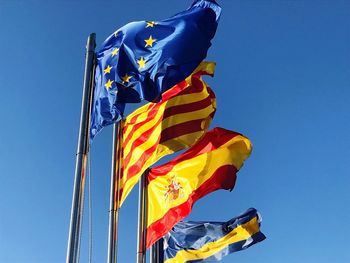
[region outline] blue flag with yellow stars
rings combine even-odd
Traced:
[[[125,103],[136,103],[142,100],[157,101],[161,99],[161,94],[190,75],[193,71],[206,56],[217,28],[217,24],[222,8],[213,0],[195,0],[189,9],[163,21],[142,21],[129,23],[118,30],[106,39],[97,55],[97,62],[95,80],[95,86],[92,110],[91,139],[105,126],[119,120],[123,112]]]

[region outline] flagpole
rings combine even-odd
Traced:
[[[157,243],[155,243],[151,246],[150,251],[150,263],[158,263],[157,250]]]
[[[76,158],[75,178],[74,182],[72,204],[71,211],[69,232],[67,252],[66,259],[66,263],[76,263],[79,261],[80,251],[80,245],[82,221],[83,204],[85,183],[86,164],[89,145],[89,132],[90,114],[93,86],[95,55],[95,40],[96,36],[93,32],[88,38],[86,48],[85,65],[82,102],[79,134]]]
[[[110,194],[109,221],[108,240],[108,252],[107,263],[113,263],[117,262],[117,254],[118,232],[119,208],[120,205],[119,201],[119,192],[120,188],[119,186],[121,175],[121,168],[120,170],[122,159],[122,138],[123,134],[122,130],[123,126],[123,121],[119,121],[119,125],[115,122],[113,126],[112,159],[111,171]]]
[[[160,239],[152,245],[150,252],[150,263],[163,263],[164,261],[163,241],[163,238]]]
[[[140,180],[139,183],[139,196],[138,217],[138,228],[137,249],[137,259],[136,263],[145,263],[146,243],[146,233],[147,211],[147,184],[148,170],[146,170],[142,175]]]
[[[156,244],[157,254],[157,262],[155,263],[163,263],[164,261],[164,243],[163,245],[164,239],[162,238],[158,240]]]
[[[155,248],[155,244],[153,244],[150,249],[149,257],[150,259],[150,263],[157,263],[156,256]]]

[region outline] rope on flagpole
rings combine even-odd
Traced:
[[[113,127],[112,152],[111,179],[110,186],[110,198],[109,217],[108,238],[108,242],[107,263],[116,263],[117,261],[118,230],[119,213],[120,199],[119,195],[120,191],[120,179],[122,176],[122,169],[121,171],[122,163],[122,158],[123,154],[122,150],[123,134],[123,120],[119,120],[119,124],[114,123]]]
[[[139,181],[139,187],[138,210],[138,224],[137,247],[137,254],[136,263],[145,263],[146,261],[145,254],[146,256],[146,235],[147,231],[146,227],[147,221],[147,189],[148,175],[149,169],[147,169],[142,175],[140,180]]]
[[[88,262],[90,263],[92,262],[92,258],[93,240],[92,221],[92,200],[91,181],[91,158],[90,151],[87,156],[88,167],[87,171],[88,179],[88,208],[89,226],[89,247]]]

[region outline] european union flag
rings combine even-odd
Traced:
[[[231,253],[245,249],[260,241],[264,240],[265,236],[260,231],[260,226],[261,218],[258,212],[254,208],[250,208],[244,213],[239,216],[232,219],[227,222],[179,222],[164,238],[164,263],[173,263],[217,261],[222,259],[225,256]]]
[[[183,80],[192,73],[192,72],[206,56],[208,49],[211,45],[211,40],[215,34],[221,8],[214,0],[196,0],[189,9],[163,21],[143,21],[130,23],[121,28],[106,39],[97,55],[97,62],[93,103],[92,110],[91,139],[95,136],[100,129],[118,120],[123,113],[125,103],[136,103],[142,100],[157,101],[161,99],[161,93]]]

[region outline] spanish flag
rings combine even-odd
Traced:
[[[123,171],[120,183],[120,204],[122,204],[126,197],[137,182],[144,171],[162,157],[186,148],[192,145],[206,132],[215,113],[215,95],[203,80],[201,79],[202,75],[213,75],[215,64],[203,62],[189,77],[172,88],[163,94],[163,101],[156,103],[149,103],[138,109],[128,116],[125,121],[123,128]]]
[[[185,217],[191,212],[193,204],[199,199],[208,194],[219,189],[233,190],[236,179],[236,173],[250,154],[252,146],[249,140],[241,134],[221,128],[215,128],[211,131],[206,133],[202,139],[185,152],[166,164],[150,169],[147,188],[148,196],[147,208],[148,213],[147,220],[147,240],[146,244],[147,248],[164,235],[177,223]]]
[[[226,222],[179,222],[164,238],[164,263],[206,262],[218,261],[228,254],[243,250],[257,243],[262,241],[267,237],[260,231],[261,217],[255,208],[251,208],[242,214]]]

